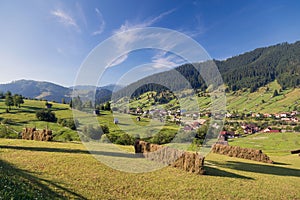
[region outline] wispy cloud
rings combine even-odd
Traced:
[[[128,58],[128,54],[126,54],[120,57],[115,60],[110,64],[109,65],[108,67],[112,67],[118,65],[122,63]]]
[[[153,64],[152,67],[157,69],[166,68],[171,68],[176,67],[184,63],[185,63],[185,61],[179,57],[173,54],[169,54],[168,56],[167,52],[163,51],[160,51],[160,52],[153,56],[152,59]]]
[[[185,29],[186,28],[179,30],[179,31],[189,36],[190,37],[194,38],[204,34],[204,33],[208,31],[209,27],[204,26],[203,18],[199,15],[197,15],[193,18],[195,18],[195,23],[192,29],[193,30]]]
[[[98,8],[95,8],[95,10],[97,17],[99,21],[99,25],[100,23],[98,30],[95,31],[91,34],[93,35],[97,35],[101,34],[104,30],[105,26],[105,22],[102,14]]]
[[[139,23],[130,23],[127,19],[124,24],[123,23],[119,29],[114,32],[117,33],[129,30],[135,28],[142,28],[152,26],[154,24],[158,22],[164,17],[174,12],[177,9],[171,9],[171,10],[164,12],[157,16],[144,21]]]
[[[58,19],[60,23],[64,24],[65,26],[69,26],[74,28],[78,31],[80,31],[80,29],[74,18],[73,18],[68,14],[64,11],[60,9],[55,9],[57,10],[50,11],[52,12],[50,13]]]
[[[123,53],[126,48],[130,46],[133,42],[137,40],[141,37],[146,37],[140,35],[136,32],[129,32],[125,34],[122,32],[137,28],[143,28],[151,26],[156,23],[162,19],[166,16],[174,12],[177,9],[171,9],[173,10],[166,11],[155,17],[151,18],[139,23],[131,23],[127,20],[126,19],[125,23],[120,26],[121,27],[113,32],[116,34],[118,34],[116,40],[117,45],[118,43],[118,51],[122,53]],[[123,63],[128,57],[128,54],[127,53],[112,63],[114,64],[109,64],[109,67],[115,66],[115,65]]]

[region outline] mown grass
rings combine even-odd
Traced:
[[[287,133],[258,133],[241,138],[232,139],[229,141],[230,145],[243,147],[248,148],[260,149],[261,150],[269,155],[289,155],[291,150],[300,148],[300,134],[298,133],[291,133],[285,132]]]
[[[0,139],[0,196],[5,199],[13,197],[21,199],[25,193],[28,200],[34,197],[38,199],[153,199],[298,199],[300,195],[300,160],[298,155],[270,156],[278,164],[267,164],[214,154],[209,154],[206,159],[206,167],[207,175],[201,176],[185,172],[174,168],[168,167],[152,172],[136,174],[127,173],[111,169],[95,159],[81,143],[68,143],[46,142]]]

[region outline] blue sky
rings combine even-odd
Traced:
[[[203,46],[212,58],[223,59],[249,51],[259,47],[271,45],[283,42],[294,42],[300,39],[300,1],[275,1],[262,0],[236,1],[230,0],[224,1],[220,0],[204,1],[150,0],[115,0],[63,1],[53,0],[49,1],[31,0],[1,0],[0,5],[0,23],[1,27],[0,36],[0,65],[1,69],[0,78],[0,84],[20,79],[28,79],[49,81],[66,86],[73,85],[80,66],[89,53],[93,49],[100,43],[114,34],[137,27],[159,27],[172,29],[187,34]],[[182,62],[168,54],[149,50],[134,52],[120,59],[117,67],[109,68],[101,79],[100,84],[104,85],[118,82],[121,76],[127,73],[127,83],[136,80],[149,74],[135,73],[129,73],[135,66],[154,61],[169,65],[174,67]],[[166,69],[157,67],[157,71],[151,71],[151,73],[161,71]]]

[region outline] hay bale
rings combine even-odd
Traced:
[[[52,135],[52,131],[47,129],[39,130],[38,130],[35,128],[24,128],[22,131],[22,139],[30,140],[43,141],[51,141],[53,139]]]
[[[176,168],[182,169],[189,172],[197,174],[204,174],[205,172],[203,167],[204,165],[204,157],[200,156],[199,154],[195,153],[186,152],[168,147],[160,146],[162,145],[152,144],[142,141],[136,141],[134,145],[135,149],[135,153],[142,153],[144,157],[150,160],[151,160],[163,163]]]
[[[227,156],[240,158],[252,160],[262,162],[269,163],[273,163],[273,161],[265,154],[260,150],[251,149],[247,148],[244,148],[236,146],[230,146],[219,144],[215,144],[212,148],[212,152],[224,155],[228,155]]]

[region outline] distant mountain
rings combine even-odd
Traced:
[[[99,87],[102,89],[106,89],[111,91],[114,92],[121,90],[123,87],[124,89],[124,86],[112,84],[108,84],[110,85]]]
[[[61,102],[62,98],[64,98],[68,102],[71,98],[72,90],[70,89],[53,83],[41,81],[27,80],[20,80],[5,84],[0,84],[0,91],[4,92],[5,93],[6,91],[10,91],[14,94],[20,94],[24,96],[24,97],[36,99],[43,99],[51,101]]]
[[[14,94],[20,94],[25,97],[35,99],[42,99],[50,101],[62,102],[63,97],[67,103],[71,100],[73,93],[73,88],[76,88],[76,93],[88,99],[94,94],[97,103],[103,103],[110,100],[112,93],[109,89],[101,88],[97,88],[95,95],[95,86],[78,86],[69,88],[65,87],[49,82],[42,81],[26,80],[17,80],[19,81],[14,81],[10,83],[4,84],[0,84],[0,91],[4,93],[7,91],[11,91]]]
[[[113,84],[109,84],[109,85],[98,87],[90,85],[78,85],[70,87],[70,89],[85,90],[91,90],[91,91],[96,89],[97,87],[97,90],[103,89],[113,91],[111,92],[116,91],[117,91],[123,88],[123,86]]]

